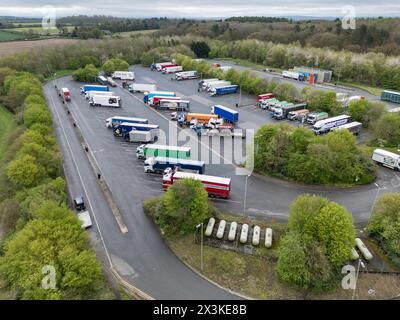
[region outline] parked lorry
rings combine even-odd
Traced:
[[[171,78],[172,81],[174,79],[178,81],[185,80],[197,79],[200,77],[197,71],[185,71],[183,72],[179,72],[175,73],[174,78]]]
[[[257,99],[258,103],[259,101],[269,99],[274,98],[274,94],[272,93],[266,93],[264,94],[258,95]]]
[[[178,118],[178,123],[180,126],[189,125],[194,125],[200,123],[208,123],[210,119],[215,118],[213,119],[217,119],[219,117],[217,115],[211,114],[190,113],[181,113]]]
[[[209,92],[214,88],[216,87],[232,85],[230,81],[221,80],[217,80],[219,81],[215,81],[206,83],[205,88],[202,88]]]
[[[343,129],[347,130],[353,134],[356,135],[358,135],[361,130],[362,126],[362,123],[358,122],[352,122],[330,129],[333,131],[339,130],[343,130]]]
[[[81,93],[86,93],[88,91],[109,91],[109,90],[108,86],[98,85],[85,85],[79,88]]]
[[[313,132],[318,135],[323,134],[328,132],[332,129],[339,126],[343,125],[349,122],[350,116],[346,115],[342,115],[338,116],[322,120],[319,121],[315,123],[312,129]]]
[[[126,123],[135,123],[148,124],[148,119],[130,117],[112,116],[114,117],[107,118],[106,121],[106,127],[111,128],[112,128],[117,125],[125,122]]]
[[[204,79],[200,81],[199,80],[198,87],[200,89],[204,89],[202,90],[206,89],[206,84],[210,82],[214,82],[220,80],[216,78],[211,78],[209,79]]]
[[[276,109],[275,110],[272,115],[272,117],[278,120],[281,120],[286,118],[290,112],[296,111],[299,110],[304,110],[307,105],[307,103],[300,103],[298,104],[289,104]]]
[[[220,105],[213,105],[215,106],[211,107],[211,114],[214,114],[221,118],[222,118],[226,121],[230,122],[231,123],[237,123],[239,120],[239,112],[236,111],[224,106]]]
[[[227,178],[206,175],[198,174],[177,171],[170,174],[163,176],[163,181],[162,185],[164,190],[167,190],[169,186],[173,185],[175,181],[182,179],[191,179],[200,181],[203,185],[209,196],[212,197],[225,198],[223,199],[229,198],[230,194],[231,186],[231,179]]]
[[[245,138],[246,136],[246,131],[243,129],[235,129],[232,124],[227,124],[217,125],[213,127],[204,125],[205,124],[196,124],[198,125],[193,125],[192,128],[198,136],[209,136],[230,137],[234,138],[236,137]]]
[[[108,85],[108,82],[106,77],[101,75],[97,77],[98,82],[102,85]]]
[[[157,67],[157,71],[161,72],[166,68],[174,67],[178,65],[175,63],[170,63],[172,64],[164,65],[163,65],[158,68]]]
[[[289,112],[287,116],[287,120],[288,119],[291,121],[296,121],[294,120],[301,121],[307,117],[307,115],[311,112],[307,109],[299,109],[301,110],[291,111]]]
[[[85,93],[85,97],[88,101],[92,96],[96,95],[113,96],[115,96],[115,93],[110,91],[88,91]]]
[[[307,120],[306,118],[307,123],[311,124],[312,125],[316,123],[318,121],[326,119],[329,117],[328,113],[324,112],[312,112],[307,115]]]
[[[305,79],[304,75],[301,74],[297,72],[289,71],[284,71],[283,70],[282,75],[284,78],[288,78],[301,81],[304,81]]]
[[[133,143],[147,143],[154,142],[157,138],[157,130],[144,131],[136,130],[131,130],[126,136],[126,140]]]
[[[128,86],[129,93],[130,92],[153,92],[157,90],[157,86],[154,84],[147,84],[133,83]]]
[[[157,105],[156,104],[156,109],[166,110],[164,109],[171,110],[184,111],[186,112],[190,110],[190,101],[188,100],[179,100],[165,99],[161,99]]]
[[[111,96],[97,95],[93,95],[89,100],[89,104],[92,106],[100,106],[117,107],[121,107],[121,101],[120,97],[116,96]]]
[[[373,153],[372,160],[383,166],[385,166],[394,170],[399,171],[400,171],[400,155],[381,149],[375,149]]]
[[[164,145],[153,144],[149,145],[144,144],[136,147],[136,155],[138,159],[146,159],[150,157],[161,157],[181,159],[190,159],[190,147],[184,147]]]
[[[127,140],[129,132],[133,130],[142,131],[153,131],[152,133],[154,137],[154,139],[157,139],[159,126],[157,125],[148,124],[134,123],[123,122],[113,127],[114,136],[119,137],[121,137]]]
[[[216,87],[212,88],[210,92],[210,96],[219,96],[229,94],[237,93],[239,86],[237,85],[228,85],[230,86],[226,86]]]
[[[258,102],[258,106],[263,109],[266,110],[267,108],[267,110],[272,106],[273,106],[280,101],[279,100],[275,98],[271,98],[267,99],[263,99]]]
[[[381,100],[385,101],[389,101],[395,103],[400,103],[400,92],[398,92],[390,90],[383,90],[381,94]]]
[[[144,172],[149,173],[171,173],[171,169],[173,170],[177,168],[181,171],[191,171],[195,173],[204,174],[205,170],[205,162],[201,161],[185,159],[170,158],[164,157],[150,157],[145,160],[144,165]]]
[[[172,96],[174,97],[158,96],[154,96],[150,98],[148,104],[151,106],[158,106],[159,102],[164,99],[175,100],[182,100],[182,98],[180,97]]]
[[[76,215],[78,215],[78,218],[81,222],[81,226],[84,230],[85,229],[92,227],[92,221],[90,216],[89,211],[82,211],[84,212],[80,212]]]
[[[157,96],[168,97],[175,97],[176,95],[176,93],[175,92],[161,91],[154,91],[150,92],[145,92],[143,100],[145,104],[149,103],[149,100],[153,97]]]
[[[112,75],[112,79],[130,80],[135,80],[135,76],[134,72],[126,71],[115,71]]]
[[[107,77],[107,81],[110,86],[115,87],[117,86],[117,83],[111,78],[113,77]]]
[[[69,101],[71,100],[70,93],[69,89],[64,87],[63,88],[62,87],[60,91],[60,95],[65,101]]]
[[[174,73],[183,71],[183,67],[181,66],[170,66],[172,67],[167,67],[163,68],[162,73],[165,74],[172,74]]]
[[[150,68],[151,68],[152,71],[160,71],[158,70],[162,67],[160,66],[166,65],[170,65],[174,63],[170,61],[167,62],[155,63],[151,64]]]

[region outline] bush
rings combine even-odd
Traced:
[[[0,203],[0,226],[2,230],[5,234],[8,234],[14,230],[17,224],[18,219],[20,218],[20,214],[19,205],[17,201],[13,199],[6,199]]]
[[[39,184],[46,176],[46,171],[44,167],[36,162],[36,158],[30,155],[26,155],[10,162],[7,167],[7,177],[16,187],[21,188],[27,188],[35,186]]]
[[[375,137],[381,141],[385,146],[389,146],[396,147],[400,145],[400,113],[387,113],[379,120],[376,126],[375,131]]]
[[[203,41],[198,41],[200,42],[192,42],[190,46],[191,50],[195,53],[198,58],[208,58],[209,56],[210,48],[207,43]]]
[[[354,101],[349,104],[349,115],[351,116],[352,120],[360,122],[364,125],[362,126],[366,128],[370,127],[380,119],[385,112],[386,109],[384,104],[380,102],[371,102],[367,100],[361,100],[357,101]]]
[[[117,58],[115,59],[110,59],[105,62],[102,67],[103,71],[108,75],[110,75],[116,71],[128,71],[129,69],[129,63],[124,60]]]
[[[98,75],[98,70],[93,64],[89,64],[84,67],[77,70],[73,73],[73,80],[83,82],[88,82],[88,83],[92,82],[96,82]]]
[[[36,124],[42,124],[46,126],[51,127],[52,123],[52,119],[50,114],[47,108],[41,105],[35,104],[29,104],[24,111],[23,116],[25,126],[29,128],[33,125]]]

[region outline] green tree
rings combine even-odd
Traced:
[[[93,64],[89,64],[84,67],[77,70],[73,73],[73,78],[75,81],[86,82],[95,82],[97,78],[98,74],[98,70]]]
[[[29,104],[24,111],[23,116],[24,120],[24,124],[29,128],[30,127],[34,124],[42,124],[50,127],[52,124],[52,119],[50,113],[46,107],[36,104]]]
[[[175,182],[173,185],[169,187],[164,197],[165,216],[163,220],[165,224],[166,230],[174,231],[183,234],[194,231],[196,225],[204,221],[209,216],[208,205],[208,195],[200,181],[189,179],[183,179]]]
[[[46,172],[44,167],[36,163],[36,158],[30,155],[26,155],[10,162],[7,167],[7,177],[12,183],[18,187],[31,187],[36,185],[40,183],[46,176]]]
[[[387,113],[379,120],[376,126],[375,130],[375,134],[376,138],[382,141],[385,145],[389,146],[393,146],[397,147],[400,143],[400,113]]]
[[[209,56],[210,50],[211,50],[207,43],[203,41],[200,41],[196,42],[192,42],[190,46],[191,50],[195,53],[198,58],[208,58]]]
[[[128,62],[122,59],[116,58],[112,59],[110,59],[105,62],[102,67],[103,71],[108,75],[111,75],[113,72],[118,71],[127,71],[129,70],[129,66]]]
[[[20,216],[20,211],[18,202],[14,199],[4,199],[0,204],[0,226],[2,230],[5,234],[7,234],[14,230],[15,227]]]

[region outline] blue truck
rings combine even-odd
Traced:
[[[237,123],[239,120],[239,112],[236,111],[221,105],[214,105],[211,109],[211,113],[217,115],[218,115],[219,118],[223,118],[225,122],[226,121],[232,123]]]
[[[171,172],[176,169],[183,171],[189,171],[194,172],[200,174],[205,174],[205,162],[201,161],[185,159],[170,158],[164,157],[150,157],[145,160],[144,165],[144,172],[149,173],[162,173],[166,174]]]
[[[111,128],[118,124],[126,122],[129,123],[137,123],[148,124],[148,120],[146,119],[138,118],[128,117],[112,116],[114,117],[107,118],[106,121],[106,127]]]
[[[81,93],[84,93],[88,91],[109,91],[109,90],[108,86],[100,85],[85,85],[81,87],[80,86]]]
[[[155,91],[153,92],[149,92],[144,94],[143,102],[146,104],[150,102],[148,101],[152,98],[156,96],[161,97],[174,97],[176,96],[175,92],[159,91]]]
[[[227,85],[229,86],[224,86],[212,88],[210,92],[210,96],[221,96],[221,95],[237,93],[239,86],[237,85]]]
[[[119,137],[126,138],[124,139],[129,139],[129,132],[133,130],[140,131],[158,131],[159,126],[157,125],[146,124],[138,123],[133,123],[123,122],[113,127],[114,136]],[[157,139],[157,135],[155,132],[155,139],[154,137],[155,141]]]

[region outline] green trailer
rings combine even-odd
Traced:
[[[142,145],[136,148],[136,155],[138,159],[145,159],[151,157],[161,157],[181,159],[190,159],[190,147],[183,147],[163,145],[155,145]]]

